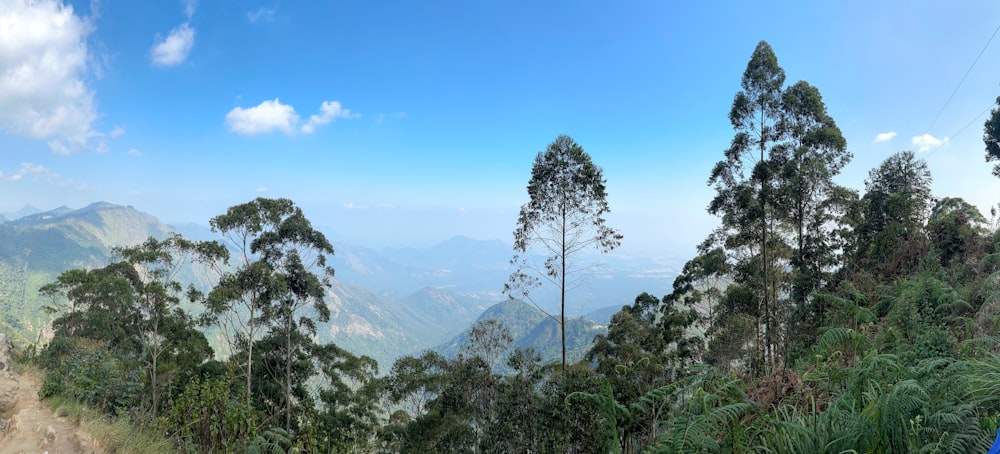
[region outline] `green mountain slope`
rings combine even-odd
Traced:
[[[75,268],[95,268],[107,264],[112,248],[137,244],[151,236],[162,238],[175,229],[154,217],[130,207],[98,202],[76,210],[65,207],[31,214],[27,209],[19,219],[0,224],[0,330],[20,343],[39,342],[53,316],[42,311],[41,306],[48,304],[37,292],[40,287],[51,282],[64,271]],[[335,280],[328,297],[332,319],[319,328],[320,342],[333,342],[355,353],[373,357],[386,369],[399,356],[425,349],[444,341],[465,329],[485,307],[474,295],[462,295],[448,290],[428,287],[402,298],[393,298],[352,282]],[[177,277],[181,281],[207,291],[214,283],[214,274],[196,265],[182,268]],[[346,260],[352,268],[344,274],[351,278],[354,269],[379,269],[384,261],[375,256],[352,254],[348,248]],[[195,240],[214,239],[211,230],[195,225],[180,225],[177,230]],[[222,338],[209,330],[217,351],[224,351]],[[386,279],[390,276],[375,272],[372,277]],[[198,307],[189,307],[196,314]]]
[[[558,322],[533,305],[520,300],[510,299],[494,305],[487,309],[477,320],[499,320],[508,329],[513,340],[511,348],[531,348],[541,355],[543,363],[561,360],[561,338]],[[607,327],[584,317],[567,318],[567,328],[566,335],[568,360],[572,362],[583,358],[597,334],[606,333]],[[457,355],[468,340],[466,331],[434,349],[449,357]]]
[[[109,253],[113,247],[137,244],[150,236],[162,237],[170,231],[154,217],[128,207],[99,202],[77,210],[64,207],[28,215],[0,225],[0,327],[18,342],[37,342],[52,317],[40,309],[46,303],[38,293],[38,289],[68,269],[97,267],[107,263]]]

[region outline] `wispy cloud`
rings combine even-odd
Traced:
[[[255,24],[263,22],[272,22],[276,12],[276,8],[262,7],[254,11],[247,12],[247,18],[250,23]]]
[[[231,110],[226,116],[226,122],[230,131],[245,135],[255,135],[279,131],[292,136],[298,131],[307,134],[311,134],[319,127],[341,118],[355,118],[359,116],[344,108],[338,101],[325,101],[321,104],[319,113],[310,116],[306,122],[301,123],[300,117],[293,106],[281,103],[279,98],[263,102],[256,106],[247,108],[237,107]]]
[[[314,132],[316,127],[324,125],[339,118],[352,118],[352,112],[348,109],[344,109],[339,101],[324,101],[321,105],[319,114],[315,114],[311,116],[306,124],[302,125],[301,130],[303,133],[310,134]]]
[[[195,37],[195,30],[186,22],[170,31],[166,38],[157,38],[157,42],[153,47],[151,53],[152,63],[156,66],[167,67],[179,65],[184,62],[187,58],[194,45]]]
[[[10,178],[11,181],[21,181],[26,176],[31,175],[35,175],[55,178],[59,175],[52,172],[42,165],[26,162],[21,164],[19,170],[14,173]]]
[[[273,100],[265,101],[255,107],[245,108],[237,107],[231,110],[226,116],[226,123],[231,131],[245,135],[255,135],[277,131],[281,131],[289,135],[294,134],[299,117],[292,106],[281,103],[279,98]]]
[[[391,114],[383,113],[379,113],[374,116],[374,121],[376,125],[381,125],[388,119],[405,119],[408,115],[404,112],[389,113]]]
[[[0,129],[18,135],[47,141],[52,151],[61,154],[69,154],[86,147],[88,138],[95,134],[91,127],[97,117],[94,101],[94,92],[87,84],[90,56],[87,37],[95,29],[89,21],[74,14],[72,7],[55,0],[7,0],[0,7]]]
[[[192,18],[194,13],[197,8],[198,4],[198,0],[181,0],[184,8],[184,12],[186,16],[189,20]]]
[[[133,148],[132,148],[127,151],[127,155],[135,157],[142,156],[143,154],[142,152],[137,149]]]
[[[257,193],[264,193],[268,192],[268,188],[261,186],[262,187],[258,187],[255,191]]]
[[[178,65],[186,61],[195,43],[195,30],[189,25],[198,6],[198,0],[181,0],[183,11],[187,19],[185,22],[171,30],[165,38],[158,34],[154,39],[154,45],[150,52],[151,61],[154,66],[169,67]]]
[[[121,136],[125,134],[126,133],[125,129],[119,126],[116,126],[108,135],[112,138],[116,138]]]
[[[936,138],[929,134],[925,134],[920,136],[916,136],[911,139],[913,145],[918,152],[926,152],[934,148],[936,148],[948,143],[949,139],[947,136],[942,139]]]
[[[897,136],[897,133],[894,131],[890,131],[888,132],[880,133],[876,135],[875,140],[874,138],[873,143],[877,143],[886,142],[891,140]]]

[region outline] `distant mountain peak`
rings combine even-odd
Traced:
[[[80,209],[81,211],[86,210],[92,210],[108,208],[126,208],[126,207],[108,202],[104,201],[98,201],[90,204],[85,207]]]
[[[7,213],[4,213],[4,217],[11,221],[24,217],[39,213],[41,210],[29,204],[25,204],[23,207],[16,211]]]

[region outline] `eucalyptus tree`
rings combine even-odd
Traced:
[[[925,161],[916,157],[912,151],[903,151],[890,156],[877,167],[871,170],[865,184],[866,191],[860,202],[857,224],[854,230],[854,265],[856,270],[865,270],[884,280],[890,280],[914,269],[926,252],[926,247],[923,228],[930,213],[932,197],[930,187],[932,178]]]
[[[742,77],[740,90],[734,98],[729,116],[730,121],[736,133],[722,160],[713,167],[709,182],[717,191],[708,208],[709,213],[721,217],[722,224],[715,237],[729,251],[735,262],[736,281],[741,282],[755,293],[760,305],[756,322],[756,352],[769,366],[774,358],[773,346],[777,343],[773,303],[780,293],[778,284],[784,272],[773,253],[780,247],[780,237],[768,234],[775,229],[774,195],[770,189],[777,164],[771,159],[782,144],[783,130],[780,124],[784,116],[782,88],[785,80],[785,72],[778,64],[777,58],[769,44],[761,40],[756,47]]]
[[[139,312],[142,322],[142,334],[140,338],[144,350],[143,355],[148,363],[153,417],[157,415],[160,382],[158,376],[160,358],[165,354],[176,356],[176,346],[165,334],[193,329],[192,322],[186,313],[179,308],[183,289],[177,275],[187,263],[215,263],[228,256],[228,251],[217,242],[194,242],[174,233],[161,240],[151,237],[139,245],[115,248],[112,252],[113,257],[133,267],[136,273],[133,285],[137,304],[135,309]],[[190,286],[188,293],[189,297],[196,297],[199,292]]]
[[[566,372],[565,308],[567,291],[576,285],[567,277],[578,276],[592,268],[593,264],[581,263],[581,256],[586,250],[594,248],[606,254],[620,245],[623,235],[606,224],[605,215],[610,211],[602,169],[594,164],[590,156],[570,136],[560,135],[544,151],[537,154],[527,188],[530,201],[521,207],[514,235],[514,255],[510,264],[517,266],[504,288],[504,294],[530,299],[529,292],[542,284],[542,278],[559,288],[560,297],[560,316],[558,320],[562,338],[562,372]],[[529,251],[541,253],[545,263],[539,264],[529,255]]]
[[[795,253],[790,262],[795,274],[792,290],[793,299],[800,305],[807,295],[819,287],[822,270],[832,265],[833,258],[829,252],[832,241],[830,225],[836,224],[838,210],[832,209],[830,201],[837,200],[835,193],[840,189],[832,180],[850,160],[852,156],[847,150],[847,143],[836,123],[828,114],[818,89],[803,80],[785,89],[783,97],[783,117],[780,124],[788,140],[778,154],[780,187],[777,195],[794,236]]]
[[[281,339],[283,370],[277,373],[282,383],[286,431],[290,431],[292,421],[293,367],[299,354],[312,342],[316,333],[315,321],[309,316],[315,314],[316,320],[324,322],[329,320],[329,310],[323,299],[334,270],[326,265],[326,257],[334,252],[332,246],[322,233],[314,229],[299,207],[290,200],[258,198],[253,201],[231,207],[225,213],[210,219],[211,228],[222,235],[236,252],[235,270],[225,274],[206,300],[209,312],[222,327],[233,348],[245,350],[246,405],[250,407],[253,385],[254,345],[267,330],[272,344],[276,337]]]
[[[152,418],[156,418],[160,406],[161,370],[185,373],[185,368],[193,367],[213,354],[203,334],[198,331],[191,317],[179,307],[183,291],[177,275],[187,261],[212,261],[226,254],[219,243],[190,241],[175,233],[163,239],[150,238],[139,245],[113,248],[110,265],[94,270],[70,270],[63,273],[54,282],[42,287],[41,292],[56,299],[61,296],[69,301],[68,312],[53,321],[56,337],[62,340],[84,338],[106,343],[116,358],[144,365],[149,379]],[[198,292],[189,289],[189,297]]]

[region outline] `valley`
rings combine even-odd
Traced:
[[[547,361],[557,358],[559,346],[558,329],[540,309],[558,314],[558,307],[553,296],[540,291],[534,303],[507,301],[501,291],[510,271],[511,247],[500,240],[479,240],[458,236],[426,248],[374,248],[333,241],[335,253],[329,263],[336,272],[326,299],[332,313],[329,322],[319,324],[318,342],[331,342],[356,354],[376,358],[383,374],[399,356],[417,354],[426,349],[435,349],[447,355],[454,354],[471,324],[480,319],[499,318],[517,334],[514,346],[534,347]],[[176,228],[133,207],[97,202],[76,210],[64,206],[44,212],[28,205],[16,212],[5,214],[0,229],[0,328],[19,344],[44,344],[51,333],[47,324],[60,313],[44,309],[55,304],[38,293],[38,289],[71,268],[94,268],[106,265],[114,247],[135,245],[150,237],[162,238],[174,230],[193,240],[220,239],[206,226],[185,223]],[[612,313],[634,300],[634,289],[641,288],[660,294],[668,293],[674,265],[655,259],[610,255],[604,258],[610,270],[576,293],[566,312],[573,320],[567,329],[579,358],[595,334],[604,331]],[[187,266],[180,273],[180,280],[207,292],[215,279],[209,269]],[[207,334],[217,353],[225,350],[222,340],[209,329]],[[197,316],[203,309],[187,302],[182,307]],[[519,313],[504,309],[514,303],[524,307]]]

